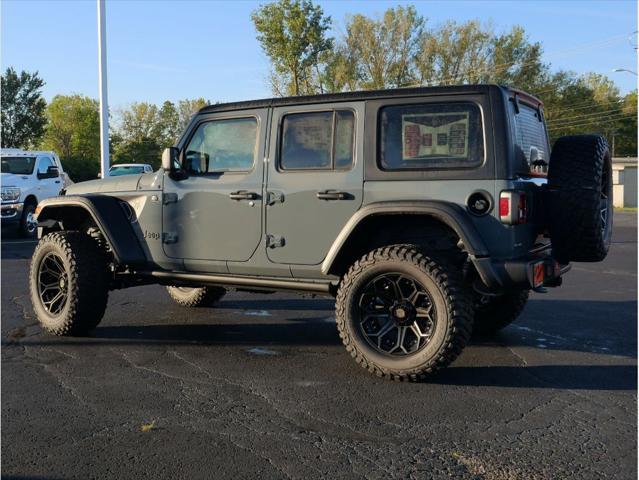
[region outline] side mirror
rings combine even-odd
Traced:
[[[164,149],[162,156],[162,161],[161,165],[163,170],[169,172],[175,171],[180,169],[179,156],[179,152],[178,148],[174,147],[169,147]]]
[[[55,178],[59,177],[59,171],[58,167],[54,166],[49,166],[46,172],[40,172],[40,170],[37,174],[38,179],[42,179]]]

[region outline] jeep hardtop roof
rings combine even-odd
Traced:
[[[539,99],[529,94],[517,89],[494,84],[478,84],[473,85],[436,86],[430,87],[402,88],[349,92],[304,96],[282,97],[216,104],[203,107],[199,110],[199,114],[208,113],[292,105],[311,104],[334,102],[343,102],[357,100],[366,100],[427,95],[468,94],[478,93],[485,94],[492,90],[500,90],[509,95],[518,94],[524,102],[536,105],[544,105]]]

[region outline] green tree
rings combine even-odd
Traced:
[[[132,104],[126,109],[120,111],[118,126],[114,129],[117,133],[117,142],[114,147],[113,158],[114,163],[147,163],[158,168],[161,159],[162,145],[162,135],[171,127],[164,129],[160,121],[160,110],[156,105],[146,102],[137,102]]]
[[[324,53],[321,59],[322,66],[318,66],[321,70],[321,93],[329,92],[328,93],[357,90],[359,86],[359,81],[357,73],[358,65],[354,54],[343,44],[338,44],[330,51]]]
[[[354,57],[356,66],[353,70],[361,87],[365,89],[378,89],[390,87],[396,88],[405,86],[414,82],[414,59],[417,54],[420,41],[423,34],[425,21],[423,17],[418,14],[414,6],[405,7],[399,6],[387,10],[380,19],[372,19],[363,15],[355,15],[348,20],[346,28],[346,35],[344,40],[346,48]]]
[[[56,95],[48,106],[46,113],[48,121],[42,144],[42,148],[56,151],[62,160],[64,168],[74,181],[81,181],[97,177],[100,165],[100,146],[99,105],[98,101],[82,95],[77,94],[73,95]]]
[[[272,63],[271,83],[275,94],[297,95],[315,93],[319,87],[313,77],[317,74],[321,55],[332,49],[332,39],[325,37],[330,25],[330,17],[325,17],[321,6],[316,6],[309,0],[280,0],[277,2],[264,5],[255,10],[251,17],[257,32],[257,38]]]
[[[637,120],[638,116],[638,112],[637,108],[638,102],[637,89],[629,93],[623,98],[621,110],[624,115],[619,122],[615,133],[616,141],[615,155],[620,156],[629,156],[638,157],[637,134],[638,124]]]
[[[177,106],[178,114],[178,129],[177,127],[178,137],[185,130],[194,114],[198,112],[202,108],[210,104],[211,102],[201,97],[193,99],[184,99],[179,101]]]
[[[419,73],[419,83],[423,85],[482,83],[495,83],[513,85],[526,89],[537,86],[541,77],[546,73],[547,67],[541,60],[542,49],[540,43],[530,43],[523,27],[515,26],[509,31],[497,36],[490,25],[483,25],[477,21],[470,21],[460,24],[451,21],[434,30],[425,32],[422,36],[419,50],[416,56],[416,68]]]
[[[617,146],[630,145],[629,140],[624,140],[627,136],[627,128],[634,121],[636,126],[636,105],[633,116],[631,109],[624,110],[624,98],[620,96],[618,88],[607,77],[596,74],[589,74],[578,76],[573,73],[560,71],[546,77],[545,82],[536,93],[545,102],[545,116],[551,141],[565,135],[589,133],[600,133],[605,135],[611,144],[614,135]],[[615,148],[615,154],[619,154],[619,149]],[[636,145],[636,135],[632,134],[635,139]]]
[[[118,122],[112,134],[114,163],[149,163],[156,169],[161,161],[162,150],[175,144],[195,113],[210,102],[202,98],[180,100],[177,104],[166,100],[161,107],[147,102],[132,103],[129,107],[118,112]]]
[[[175,144],[181,132],[180,127],[180,121],[178,109],[173,102],[165,101],[162,105],[158,112],[158,129],[159,143],[163,148],[171,146]]]
[[[38,75],[37,71],[33,73],[22,71],[19,76],[13,68],[9,67],[0,78],[1,102],[0,114],[2,131],[1,140],[2,147],[27,148],[38,144],[44,133],[46,122],[46,103],[42,96],[41,90],[45,83]]]
[[[504,34],[495,36],[491,39],[490,56],[490,65],[480,81],[487,83],[492,82],[507,85],[513,85],[525,90],[532,90],[538,87],[548,73],[549,66],[542,61],[542,45],[538,42],[531,43],[522,26],[514,26],[510,31]]]

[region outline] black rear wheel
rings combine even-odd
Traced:
[[[394,356],[410,355],[424,348],[431,338],[436,324],[437,316],[432,298],[423,285],[411,275],[395,272],[389,272],[376,276],[364,288],[359,297],[358,305],[359,321],[359,332],[374,349],[381,353]]]
[[[340,336],[347,350],[360,365],[376,375],[401,380],[418,380],[452,362],[466,345],[472,330],[472,313],[469,294],[462,284],[460,272],[455,268],[440,260],[433,259],[412,246],[396,245],[374,250],[352,265],[340,284],[336,301],[336,320]]]

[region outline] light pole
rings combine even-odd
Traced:
[[[97,0],[98,38],[99,76],[99,82],[100,86],[99,91],[100,117],[100,143],[101,165],[101,178],[106,178],[109,174],[109,135],[108,112],[107,83],[106,44],[106,29],[105,0]]]
[[[632,74],[636,76],[638,75],[637,72],[627,69],[620,68],[616,68],[611,71],[616,72],[627,72]]]

